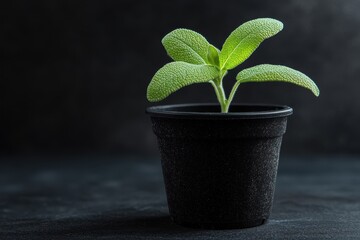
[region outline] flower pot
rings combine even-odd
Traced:
[[[287,117],[292,114],[292,109],[286,106],[272,105],[232,105],[229,113],[220,113],[220,107],[216,104],[185,104],[181,105],[156,106],[148,108],[147,112],[151,117],[154,132],[157,136],[160,153],[170,215],[173,221],[177,224],[190,227],[212,229],[246,228],[261,225],[268,219],[271,211],[278,165],[281,142],[286,129]]]

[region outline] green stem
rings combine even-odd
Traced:
[[[233,99],[238,87],[239,87],[240,83],[241,82],[236,82],[233,87],[231,91],[225,107],[225,111],[228,112],[230,105]]]
[[[225,93],[223,87],[222,82],[221,82],[218,87],[219,94],[221,99],[220,106],[221,104],[221,111],[222,113],[226,113],[227,112],[226,109],[227,101]]]
[[[214,89],[219,103],[221,104],[222,100],[222,99],[219,92],[218,88],[216,84],[212,79],[210,82]]]
[[[224,89],[222,84],[222,80],[224,75],[222,73],[220,76],[212,81],[211,82],[215,90],[218,100],[220,104],[221,110],[222,113],[226,113],[227,111],[226,109],[227,101]]]
[[[230,105],[233,99],[237,89],[239,87],[240,83],[241,82],[236,82],[233,87],[231,91],[228,100],[226,97],[222,82],[223,78],[226,74],[226,72],[221,72],[220,76],[211,81],[210,82],[214,88],[219,104],[220,102],[221,109],[221,113],[228,113]]]

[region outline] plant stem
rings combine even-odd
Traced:
[[[233,87],[231,91],[228,99],[226,104],[225,111],[228,112],[230,105],[233,99],[237,89],[239,87],[240,83],[241,82],[236,82]]]
[[[226,113],[227,112],[226,109],[227,101],[226,97],[222,83],[221,81],[218,87],[219,89],[219,91],[218,89],[221,100],[220,104],[221,106],[221,111],[222,113]]]
[[[223,86],[222,82],[223,78],[226,74],[226,72],[221,72],[220,76],[209,82],[212,84],[212,85],[214,89],[219,103],[221,108],[221,113],[228,113],[230,105],[233,99],[237,89],[239,87],[240,83],[241,82],[236,82],[233,87],[229,95],[229,97],[227,100],[226,95]]]
[[[222,81],[224,74],[221,74],[219,77],[210,82],[213,86],[215,90],[217,97],[218,100],[220,104],[222,114],[223,113],[227,113],[227,109],[228,109],[227,105],[227,101],[224,89],[222,83]]]
[[[220,104],[221,106],[222,99],[219,92],[218,88],[216,84],[212,79],[210,82],[214,89],[217,97],[218,101]]]

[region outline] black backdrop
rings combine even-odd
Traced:
[[[309,91],[292,85],[279,83],[247,84],[240,87],[234,102],[265,102],[291,105],[296,113],[290,118],[283,151],[291,154],[360,153],[360,101],[359,97],[360,83],[360,0],[308,0],[258,1],[254,0],[232,1],[195,0],[153,1],[116,0],[102,1],[63,1],[45,0],[41,1],[2,1],[0,8],[2,21],[0,38],[1,60],[1,80],[0,153],[66,153],[70,152],[153,153],[157,150],[148,117],[144,113],[145,107],[151,105],[145,100],[146,86],[156,70],[170,60],[163,49],[160,40],[167,33],[175,28],[184,27],[198,31],[219,48],[229,33],[244,21],[260,17],[274,17],[284,22],[285,28],[279,35],[264,42],[251,58],[244,63],[243,67],[264,63],[283,64],[304,71],[317,82],[321,90],[320,98],[314,97]],[[162,103],[211,102],[216,101],[211,85],[202,84],[188,87],[174,94]],[[225,78],[227,89],[233,84],[238,68]]]

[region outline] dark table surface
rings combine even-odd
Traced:
[[[201,230],[184,228],[171,223],[168,213],[159,160],[134,157],[105,156],[75,156],[43,157],[1,157],[0,182],[0,239],[171,239],[340,239],[360,239],[360,157],[281,157],[273,210],[270,220],[267,224],[259,227],[240,230]]]

